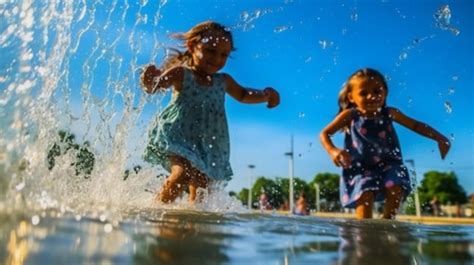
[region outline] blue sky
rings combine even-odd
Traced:
[[[295,145],[295,176],[311,181],[317,172],[339,172],[320,145],[318,135],[321,129],[333,118],[337,111],[337,98],[341,85],[352,72],[361,67],[373,67],[388,76],[389,92],[388,104],[397,107],[408,115],[431,125],[452,139],[453,146],[445,161],[440,159],[436,143],[399,126],[397,128],[405,159],[414,159],[419,180],[427,170],[454,171],[458,176],[461,184],[469,194],[474,192],[473,167],[473,130],[474,120],[469,105],[474,98],[471,86],[474,77],[473,26],[474,3],[467,1],[190,1],[170,1],[162,7],[160,27],[171,32],[184,31],[201,21],[211,19],[229,26],[234,34],[236,50],[224,69],[243,85],[256,88],[275,87],[281,94],[281,106],[270,111],[262,105],[243,105],[228,97],[227,106],[231,138],[231,161],[235,175],[227,189],[237,191],[249,185],[249,176],[283,177],[288,175],[288,161],[284,154],[289,149],[290,135],[294,135]],[[450,23],[443,28],[437,25],[434,16],[438,9],[447,4],[451,11]],[[256,19],[244,19],[247,13],[249,17],[260,12]],[[249,172],[248,164],[255,164],[254,172]],[[341,135],[334,138],[339,145],[342,141]],[[457,29],[459,34],[452,33]]]
[[[474,168],[474,118],[469,106],[473,100],[474,52],[472,48],[474,32],[474,3],[468,0],[456,1],[366,1],[294,1],[290,0],[272,1],[237,0],[233,1],[171,0],[162,2],[148,1],[141,9],[133,0],[123,17],[119,11],[127,8],[120,0],[116,13],[110,14],[106,11],[113,9],[113,1],[86,4],[89,8],[81,21],[82,3],[76,3],[72,45],[78,47],[69,60],[70,82],[73,87],[72,98],[80,93],[79,84],[90,84],[95,98],[99,100],[115,89],[135,92],[137,103],[142,95],[136,79],[141,66],[148,63],[160,64],[163,54],[163,47],[172,47],[177,43],[168,37],[169,33],[186,31],[197,23],[211,19],[228,26],[232,30],[236,48],[223,71],[229,73],[243,86],[262,89],[270,85],[281,93],[281,106],[270,110],[263,105],[244,105],[228,97],[226,103],[231,139],[231,163],[235,174],[226,189],[237,191],[248,186],[250,176],[288,177],[288,160],[284,155],[290,147],[290,134],[295,138],[295,176],[310,181],[319,172],[341,172],[332,163],[320,144],[318,135],[322,128],[333,119],[337,111],[337,97],[343,83],[352,72],[363,67],[373,67],[388,76],[389,93],[388,104],[402,110],[405,114],[431,125],[452,139],[453,147],[444,162],[440,158],[436,143],[399,126],[397,128],[405,159],[414,159],[419,180],[423,173],[429,170],[454,171],[467,192],[474,192],[473,172]],[[146,105],[138,125],[140,131],[167,102],[151,98],[151,104]],[[444,26],[437,25],[435,15],[440,8],[447,5],[451,12],[450,20],[444,20]],[[126,88],[107,83],[107,89],[94,89],[104,81],[103,75],[127,82]],[[93,75],[89,75],[83,65],[88,62],[89,55],[95,57]],[[79,38],[78,33],[87,26],[88,20],[95,24]],[[117,37],[119,41],[112,47],[98,44],[97,40],[112,44]],[[343,135],[337,135],[334,142],[341,145]],[[256,165],[254,171],[249,173],[248,164]],[[91,10],[95,10],[96,18],[90,21]],[[136,141],[143,146],[146,139]],[[120,101],[120,97],[114,97],[114,101]],[[103,50],[104,56],[97,55]]]

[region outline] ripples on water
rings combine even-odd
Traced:
[[[222,214],[172,210],[164,211],[153,209],[134,209],[121,213],[121,221],[110,223],[108,219],[86,215],[81,218],[68,213],[62,213],[50,210],[36,215],[39,221],[36,225],[32,225],[32,218],[28,215],[1,213],[0,240],[6,244],[0,249],[0,260],[10,264],[83,264],[87,263],[150,264],[473,264],[474,228],[470,226],[436,226],[374,220],[363,222],[350,220],[324,219],[313,217],[291,217],[278,215],[256,214]]]

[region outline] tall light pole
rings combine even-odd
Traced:
[[[319,184],[315,183],[314,184],[316,195],[316,210],[319,214],[320,210],[320,188]]]
[[[405,162],[411,164],[413,172],[414,180],[414,189],[415,203],[416,215],[417,217],[421,217],[421,210],[420,203],[417,186],[418,186],[417,181],[416,171],[415,166],[415,161],[412,159],[406,159]]]
[[[248,209],[251,210],[252,208],[252,177],[253,179],[252,173],[252,169],[256,168],[255,167],[255,165],[251,164],[248,165],[249,171],[249,184],[248,201]]]
[[[294,203],[294,196],[293,185],[294,165],[294,159],[293,140],[293,135],[291,135],[290,146],[290,151],[285,153],[285,156],[289,157],[289,209],[291,215],[293,213]]]

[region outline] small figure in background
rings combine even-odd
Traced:
[[[261,192],[259,199],[259,203],[260,209],[261,211],[270,210],[271,210],[271,206],[269,202],[267,194],[266,194],[264,189],[262,189]]]
[[[309,213],[308,206],[306,200],[306,198],[304,192],[301,192],[299,197],[297,201],[295,206],[294,213],[296,215],[308,215]]]
[[[433,212],[433,216],[439,216],[441,215],[441,211],[440,202],[435,195],[432,200],[430,202],[431,207]]]

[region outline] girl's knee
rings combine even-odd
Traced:
[[[358,202],[361,201],[359,202],[368,203],[372,203],[374,200],[374,193],[371,191],[365,191],[365,193],[364,191],[358,200]]]
[[[386,196],[389,197],[401,197],[403,193],[402,187],[399,185],[395,185],[389,188],[386,188]]]

